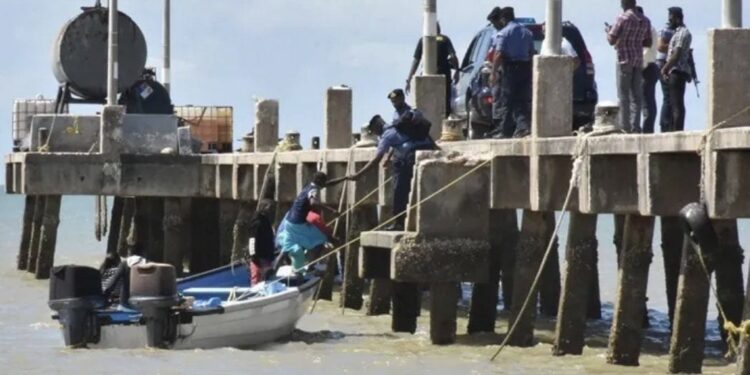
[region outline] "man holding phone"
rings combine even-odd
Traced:
[[[646,17],[636,13],[636,0],[621,0],[621,5],[624,12],[618,16],[614,25],[605,24],[608,42],[617,50],[617,77],[618,95],[620,107],[620,129],[629,133],[641,133],[640,125],[643,96],[643,78],[642,74],[643,58],[643,47],[652,47],[653,43],[650,20]]]

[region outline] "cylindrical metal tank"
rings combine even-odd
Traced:
[[[104,99],[107,94],[107,53],[108,31],[108,10],[102,7],[97,8],[88,8],[82,13],[65,24],[59,34],[53,46],[53,73],[61,84],[68,83],[72,92],[85,99],[94,100]],[[120,11],[118,22],[119,34],[118,88],[118,92],[122,92],[130,87],[140,78],[146,63],[147,49],[144,36],[139,28],[131,18]]]

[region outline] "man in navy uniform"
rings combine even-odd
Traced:
[[[501,10],[498,16],[494,10],[489,17],[493,25],[502,27],[494,39],[494,54],[490,82],[493,87],[493,100],[498,104],[493,106],[493,123],[494,129],[487,135],[494,138],[508,138],[512,137],[521,138],[530,135],[532,87],[532,58],[535,52],[533,41],[533,34],[524,26],[515,21],[514,9],[510,6]],[[502,77],[499,76],[502,68]]]
[[[357,180],[365,173],[378,165],[388,153],[392,153],[393,197],[392,210],[394,217],[403,213],[407,209],[416,154],[417,150],[428,150],[438,148],[429,134],[430,124],[418,110],[414,110],[407,104],[402,90],[396,88],[388,96],[395,108],[394,121],[391,125],[385,128],[378,144],[376,156],[359,171],[348,177],[349,180]],[[405,215],[400,215],[387,230],[403,230]]]

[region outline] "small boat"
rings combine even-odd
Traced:
[[[246,348],[274,341],[291,335],[298,321],[307,311],[320,277],[293,275],[289,266],[282,267],[276,275],[287,274],[250,286],[247,265],[239,262],[178,280],[171,265],[152,263],[135,266],[130,270],[129,305],[107,304],[102,293],[102,281],[98,270],[89,267],[73,266],[54,267],[51,278],[49,306],[54,310],[53,319],[60,321],[66,346],[76,348],[117,348],[126,349],[150,347],[169,349],[183,349],[231,347]]]

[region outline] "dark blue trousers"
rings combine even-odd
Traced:
[[[409,202],[409,196],[411,188],[411,182],[413,175],[413,164],[400,161],[395,161],[392,166],[393,180],[393,195],[392,212],[394,216],[400,214],[406,210]],[[396,219],[396,223],[403,225],[406,214]]]
[[[530,130],[531,119],[532,91],[532,80],[533,75],[531,62],[507,62],[503,64],[503,71],[499,88],[499,106],[495,117],[499,120],[503,135],[507,137],[511,137],[517,132]]]

